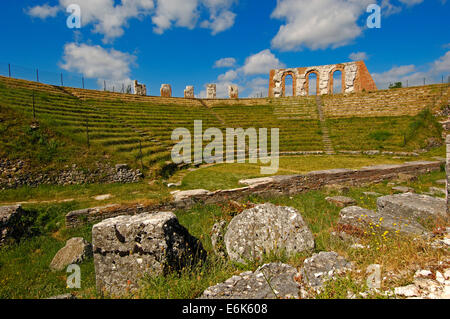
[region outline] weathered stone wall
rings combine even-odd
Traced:
[[[45,172],[41,171],[37,172],[32,171],[29,164],[20,160],[16,160],[0,159],[0,189],[10,189],[22,186],[36,186],[45,184],[58,185],[74,185],[96,183],[130,183],[139,182],[143,176],[139,169],[131,169],[125,164],[119,164],[114,167],[104,163],[96,163],[94,168],[84,169],[75,165],[61,170],[52,170]]]
[[[450,135],[447,135],[446,140],[446,171],[447,181],[446,185],[447,193],[447,213],[450,214],[450,186],[449,188],[450,182]]]
[[[161,97],[165,97],[169,98],[172,97],[172,90],[170,85],[168,84],[162,84],[161,87],[160,91]]]
[[[66,214],[66,228],[76,227],[88,223],[92,223],[116,216],[156,212],[164,210],[186,209],[198,203],[210,204],[242,199],[252,195],[256,195],[264,197],[290,195],[320,189],[329,184],[339,184],[360,185],[365,183],[376,182],[398,178],[399,172],[416,176],[433,171],[439,171],[442,163],[438,161],[433,162],[410,162],[398,165],[388,165],[370,166],[356,170],[348,169],[337,169],[311,172],[303,175],[296,175],[276,176],[244,181],[248,186],[236,189],[222,190],[211,192],[204,190],[195,190],[174,193],[174,201],[160,204],[141,205],[137,204],[125,206],[117,205],[75,211]]]
[[[385,90],[373,92],[344,95],[327,95],[322,97],[324,115],[329,118],[346,117],[396,116],[407,115],[415,115],[425,108],[429,107],[435,112],[439,111],[443,104],[450,104],[450,87],[446,84]]]
[[[342,93],[350,93],[366,91],[373,91],[377,89],[375,84],[363,61],[338,64],[306,67],[297,68],[281,69],[271,70],[270,74],[269,89],[269,97],[284,97],[286,94],[285,80],[286,76],[292,76],[293,80],[293,96],[307,96],[309,93],[309,76],[315,73],[317,77],[316,88],[317,95],[333,94],[333,74],[337,71],[341,71],[342,75]]]
[[[134,94],[137,95],[142,96],[146,96],[147,94],[146,85],[142,84],[139,84],[137,80],[135,80],[134,83]]]

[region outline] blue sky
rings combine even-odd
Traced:
[[[367,29],[367,5],[378,2],[373,0],[280,0],[276,1],[238,0],[51,0],[37,1],[25,0],[21,1],[2,1],[0,13],[1,40],[0,61],[3,70],[6,63],[55,72],[68,72],[81,73],[96,86],[103,82],[96,79],[107,79],[119,83],[135,79],[146,84],[150,95],[159,95],[160,84],[171,83],[174,96],[182,96],[185,85],[194,85],[197,96],[203,96],[206,83],[217,83],[219,96],[225,97],[227,84],[239,84],[241,97],[252,96],[260,92],[267,94],[269,69],[279,67],[295,67],[330,64],[360,59],[365,61],[379,88],[384,88],[391,82],[408,80],[410,84],[421,84],[425,76],[429,82],[441,82],[441,76],[450,77],[450,1],[438,0],[379,0],[378,4],[382,7],[381,29]],[[66,27],[67,5],[80,4],[82,29],[70,29]]]

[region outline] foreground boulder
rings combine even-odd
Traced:
[[[138,288],[140,279],[145,275],[155,276],[165,274],[172,270],[177,271],[198,261],[205,258],[206,254],[199,240],[190,235],[186,229],[180,225],[176,216],[170,212],[160,212],[152,214],[144,214],[133,216],[121,216],[105,220],[98,224],[94,225],[92,232],[93,239],[94,257],[97,289],[117,296],[123,295]]]
[[[243,273],[238,276],[233,276],[224,282],[208,288],[203,293],[200,299],[266,299],[289,298],[298,298],[300,285],[294,279],[298,271],[294,267],[280,263],[270,263],[262,266],[254,272],[247,272]]]
[[[68,240],[63,248],[58,251],[51,262],[50,267],[53,270],[60,271],[65,269],[69,265],[74,264],[78,264],[90,257],[92,257],[92,248],[91,244],[82,238],[77,237]]]
[[[227,229],[225,236],[225,244],[228,256],[232,260],[244,263],[251,260],[260,260],[266,254],[275,253],[285,253],[289,255],[306,251],[310,251],[314,249],[314,238],[312,233],[303,220],[299,212],[293,208],[276,206],[270,203],[266,203],[246,210],[232,219]]]
[[[393,195],[379,197],[377,200],[377,207],[378,213],[384,216],[388,215],[409,220],[430,220],[428,219],[435,220],[441,218],[447,218],[446,207],[446,203],[445,199],[424,195],[409,193]]]
[[[343,257],[334,252],[320,252],[305,260],[302,268],[300,272],[302,282],[306,283],[310,287],[316,290],[319,290],[327,280],[333,279],[337,276],[342,275],[352,268],[352,264]]]
[[[20,204],[13,206],[4,206],[0,207],[0,247],[6,244],[9,239],[17,239],[20,237],[22,230],[20,226],[20,220],[25,213]]]
[[[395,233],[399,233],[403,235],[407,235],[416,236],[425,235],[427,232],[425,228],[415,220],[406,220],[394,217],[388,214],[383,214],[356,206],[350,206],[352,207],[347,207],[341,210],[338,225],[340,229],[354,235],[360,236],[369,233],[383,233],[388,232]]]

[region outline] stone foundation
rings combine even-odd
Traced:
[[[243,181],[240,182],[249,186],[235,189],[221,190],[212,192],[205,190],[196,190],[175,192],[173,201],[161,204],[122,206],[118,205],[82,210],[71,212],[66,215],[66,227],[70,228],[80,226],[84,224],[96,222],[119,215],[132,215],[155,212],[163,210],[188,209],[198,203],[207,204],[223,203],[232,200],[240,200],[252,195],[264,197],[283,196],[288,196],[322,188],[332,184],[342,184],[356,186],[368,183],[375,183],[398,178],[398,174],[402,173],[415,176],[435,171],[439,171],[442,163],[438,161],[425,162],[409,162],[404,164],[371,166],[356,170],[348,169],[336,169],[312,172],[302,175],[275,176]]]
[[[446,171],[447,181],[446,185],[447,193],[447,213],[450,214],[450,186],[449,188],[450,182],[450,135],[447,135],[446,138]]]

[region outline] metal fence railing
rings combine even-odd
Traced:
[[[123,93],[132,93],[132,86],[130,81],[115,81],[106,79],[94,78],[87,78],[81,74],[66,71],[62,72],[53,72],[36,68],[31,68],[13,64],[0,62],[0,76],[2,76],[38,82],[51,85],[70,87],[86,89],[99,90]]]

